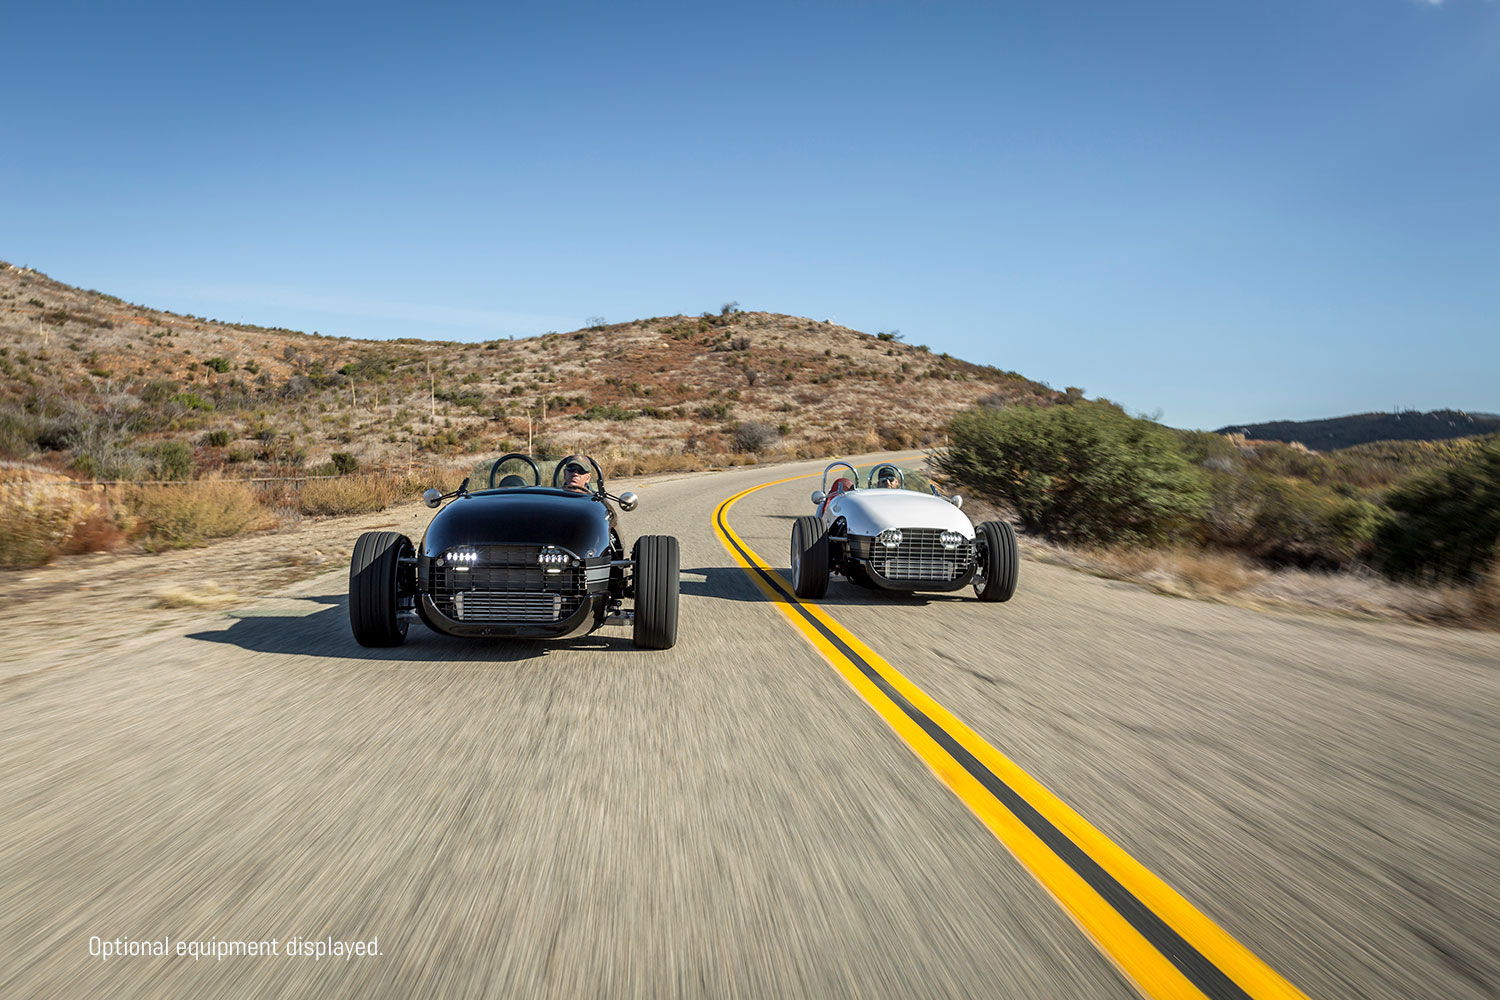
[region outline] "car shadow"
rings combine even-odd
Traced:
[[[832,576],[826,596],[809,602],[826,606],[926,606],[930,604],[960,602],[974,599],[970,588],[952,592],[913,593],[867,589],[859,587],[838,576]],[[748,603],[763,601],[765,597],[746,571],[739,567],[704,567],[683,569],[680,586],[682,594]],[[789,567],[773,567],[789,591],[791,574]]]
[[[438,634],[419,622],[410,626],[406,643],[393,648],[366,648],[354,641],[350,628],[345,594],[275,601],[276,605],[294,604],[294,608],[261,610],[254,607],[228,613],[235,620],[227,629],[190,633],[187,638],[203,642],[223,644],[254,652],[366,660],[448,662],[484,659],[499,662],[524,661],[566,650],[590,650],[606,652],[650,652],[636,649],[627,628],[613,627],[573,639],[551,640],[519,639],[463,639]]]

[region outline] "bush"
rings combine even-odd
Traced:
[[[154,446],[147,450],[146,454],[150,463],[150,471],[153,478],[164,480],[185,480],[191,478],[194,466],[192,449],[185,443],[178,441],[167,441]]]
[[[214,404],[195,393],[179,393],[172,397],[172,401],[187,410],[201,410],[210,411],[214,409]]]
[[[1488,442],[1455,467],[1419,476],[1392,491],[1386,498],[1392,515],[1377,534],[1377,559],[1385,573],[1395,578],[1432,576],[1462,580],[1474,580],[1500,553],[1500,443]]]
[[[271,519],[247,484],[224,480],[202,480],[178,485],[145,486],[128,490],[124,502],[139,522],[144,533],[143,544],[148,550],[202,545],[208,539],[226,537],[270,527]]]
[[[1026,530],[1060,542],[1102,544],[1160,541],[1180,534],[1204,508],[1208,494],[1202,473],[1189,464],[1174,433],[1152,421],[1131,417],[1115,406],[1100,402],[1080,402],[1064,407],[975,408],[957,415],[950,426],[950,450],[938,459],[938,467],[991,499],[1013,507]]]
[[[307,515],[340,516],[374,512],[386,509],[403,493],[402,481],[391,476],[375,475],[363,475],[324,480],[310,480],[303,485],[298,508]]]
[[[738,424],[733,431],[733,441],[736,451],[760,454],[779,441],[781,435],[776,428],[760,421],[746,421]]]
[[[221,357],[213,357],[202,362],[204,366],[218,373],[226,373],[230,371],[232,366],[228,359]]]
[[[1219,547],[1237,550],[1266,562],[1308,568],[1343,568],[1366,554],[1383,516],[1379,506],[1311,482],[1272,477],[1241,471],[1212,471],[1211,499],[1203,517],[1204,541]]]
[[[358,460],[354,455],[344,452],[333,452],[330,460],[336,475],[348,475],[357,471],[359,464]]]
[[[225,447],[231,442],[231,433],[227,430],[220,429],[206,432],[200,437],[199,444],[205,447]]]
[[[10,481],[0,484],[0,568],[15,568],[40,565],[48,562],[63,550],[78,523],[93,512],[95,505],[71,485],[28,481]]]

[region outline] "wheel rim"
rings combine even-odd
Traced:
[[[795,588],[800,588],[802,583],[801,579],[802,573],[802,557],[800,544],[796,544],[797,540],[795,537],[791,555],[793,583]]]
[[[987,548],[982,546],[977,548],[976,555],[976,570],[972,581],[974,590],[977,594],[983,592],[987,578],[986,568],[988,555]]]

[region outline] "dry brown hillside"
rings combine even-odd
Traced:
[[[26,460],[86,478],[182,478],[220,470],[238,476],[324,467],[338,452],[341,466],[394,467],[416,460],[490,454],[527,445],[529,427],[539,451],[593,450],[619,461],[638,455],[697,455],[708,461],[735,453],[810,455],[928,443],[955,412],[983,397],[1051,399],[1053,390],[1012,372],[972,364],[893,339],[793,316],[729,309],[717,314],[660,317],[523,339],[471,343],[357,340],[235,324],[165,312],[66,285],[34,271],[0,263],[0,458]]]

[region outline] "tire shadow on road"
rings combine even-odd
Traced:
[[[635,648],[628,628],[612,627],[572,639],[550,640],[514,639],[463,639],[438,634],[418,622],[411,625],[404,645],[386,648],[367,648],[356,643],[350,631],[346,594],[301,598],[307,605],[320,607],[310,613],[301,609],[281,614],[253,609],[234,614],[228,629],[190,633],[187,639],[235,646],[248,651],[272,654],[301,655],[351,660],[412,662],[472,662],[477,659],[512,662],[541,658],[557,652],[577,650],[640,653],[651,652]]]
[[[865,589],[848,582],[836,575],[830,582],[826,596],[807,602],[823,606],[872,606],[923,607],[932,604],[975,601],[971,588],[950,592],[914,593]],[[755,604],[767,600],[743,568],[719,566],[682,569],[681,594]],[[790,567],[772,567],[785,582],[791,579]]]

